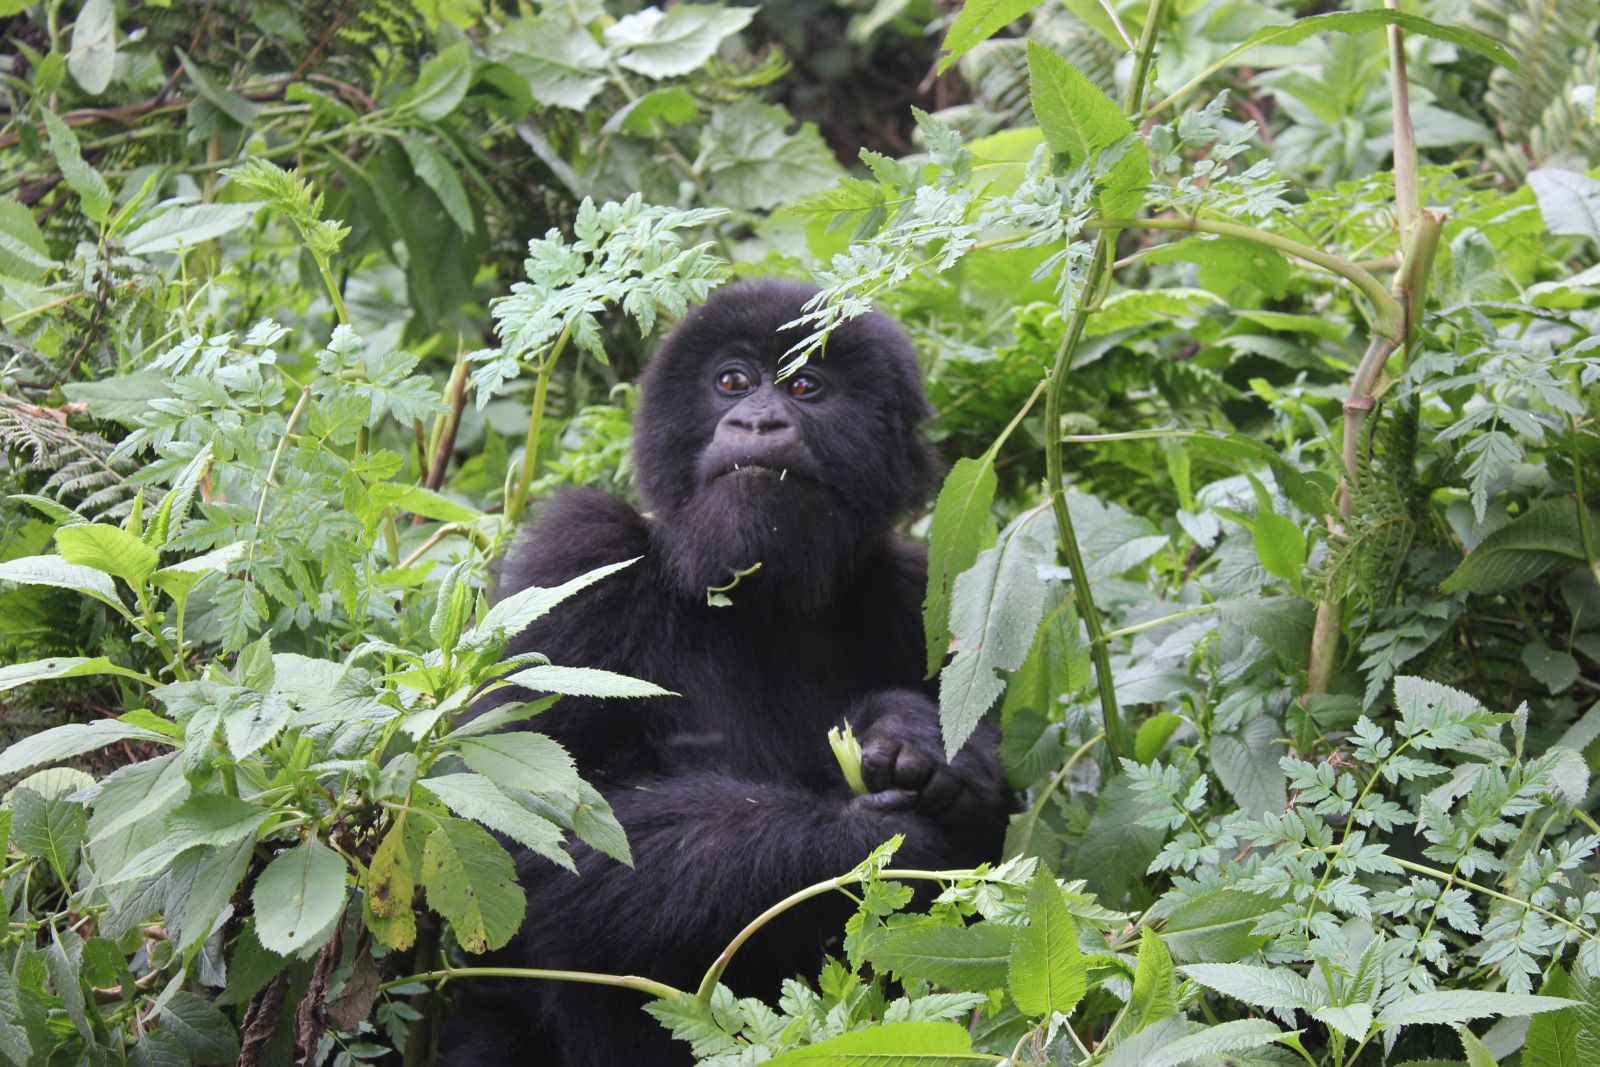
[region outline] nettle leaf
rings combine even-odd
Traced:
[[[518,883],[510,855],[491,835],[473,821],[443,817],[426,841],[420,876],[430,907],[446,918],[463,948],[475,954],[505,946],[523,922],[526,906],[525,894]]]
[[[640,556],[597,568],[557,586],[549,588],[529,587],[499,601],[488,610],[475,626],[461,636],[459,647],[471,652],[500,647],[563,601],[600,580],[637,562]]]
[[[424,779],[420,783],[457,815],[477,821],[494,830],[507,836],[554,863],[576,873],[577,867],[562,847],[563,835],[560,827],[528,809],[502,791],[493,781],[479,774],[457,773]]]
[[[1600,1033],[1587,1033],[1580,1008],[1538,1014],[1529,1021],[1523,1055],[1523,1067],[1589,1067],[1600,1054]],[[1540,991],[1541,996],[1569,997],[1572,984],[1565,970],[1558,965],[1552,968]],[[1586,1005],[1593,1011],[1593,1003]]]
[[[1103,1063],[1103,1067],[1176,1067],[1209,1057],[1248,1051],[1274,1043],[1287,1034],[1272,1023],[1258,1019],[1245,1019],[1221,1024],[1189,1032],[1175,1020],[1152,1027],[1121,1044]]]
[[[653,6],[620,18],[603,32],[604,42],[611,47],[618,66],[655,79],[677,77],[691,73],[710,59],[725,38],[746,28],[756,9],[691,3],[674,5],[665,13]]]
[[[964,1025],[943,1021],[885,1023],[843,1034],[768,1060],[770,1067],[909,1067],[937,1063],[943,1067],[974,1067],[995,1062],[993,1056],[973,1054],[970,1034]]]
[[[94,221],[103,224],[109,219],[113,196],[103,176],[82,158],[80,145],[76,135],[63,119],[50,110],[44,110],[43,115],[50,146],[67,186],[78,194],[85,213]]]
[[[464,97],[472,79],[472,55],[470,42],[462,40],[438,53],[423,64],[406,103],[417,111],[418,116],[430,122],[438,122],[454,111]]]
[[[1284,810],[1287,803],[1286,775],[1279,763],[1283,748],[1274,742],[1282,735],[1275,721],[1267,715],[1258,715],[1245,724],[1239,736],[1214,735],[1210,747],[1212,769],[1219,781],[1234,796],[1242,813],[1254,817]]]
[[[333,925],[343,910],[347,893],[346,878],[348,871],[345,859],[319,840],[311,838],[273,859],[258,877],[251,896],[255,916],[257,936],[264,947],[281,955],[291,955],[320,946],[332,932]]]
[[[600,698],[641,698],[678,695],[648,681],[600,669],[542,665],[525,669],[507,676],[507,681],[533,691]]]
[[[959,58],[1006,26],[1038,6],[1042,0],[970,0],[962,5],[941,46],[941,54],[937,69],[941,74]]]
[[[1206,76],[1232,63],[1241,53],[1261,44],[1284,46],[1295,44],[1321,32],[1357,33],[1381,29],[1387,26],[1398,26],[1407,33],[1443,40],[1475,52],[1512,71],[1519,70],[1519,63],[1502,44],[1483,34],[1460,26],[1442,25],[1412,14],[1381,9],[1314,15],[1281,25],[1266,27],[1252,34],[1213,63],[1200,77]]]
[[[1219,237],[1207,238],[1191,237],[1180,241],[1156,247],[1145,252],[1142,257],[1149,262],[1191,261],[1199,266],[1198,278],[1203,288],[1220,295],[1237,299],[1253,290],[1262,298],[1278,298],[1287,291],[1291,276],[1288,260],[1276,250],[1253,242],[1235,238]]]
[[[236,1063],[240,1049],[238,1039],[232,1026],[223,1014],[209,999],[185,990],[178,990],[166,999],[160,1010],[159,1032],[174,1038],[186,1054],[189,1062],[200,1065]]]
[[[0,668],[0,692],[42,680],[102,675],[116,675],[148,682],[154,681],[139,672],[113,664],[105,657],[56,657],[49,659],[9,665]]]
[[[262,205],[259,201],[246,203],[178,205],[171,207],[129,232],[122,240],[128,254],[140,256],[191,249],[204,242],[248,225]]]
[[[1579,1002],[1565,998],[1475,990],[1447,990],[1418,994],[1396,1001],[1385,1008],[1377,1018],[1378,1025],[1388,1027],[1428,1024],[1458,1024],[1481,1018],[1505,1016],[1520,1017],[1577,1006]]]
[[[1050,49],[1030,40],[1027,46],[1030,100],[1047,144],[1054,153],[1065,155],[1074,166],[1094,160],[1101,152],[1127,141],[1127,150],[1109,169],[1099,201],[1105,217],[1116,219],[1134,216],[1143,205],[1144,191],[1150,180],[1149,153],[1128,118],[1101,90],[1070,63]]]
[[[1188,965],[1180,968],[1183,974],[1204,986],[1255,1007],[1278,1009],[1313,1011],[1327,1003],[1327,993],[1287,967],[1266,967],[1236,963]]]
[[[950,642],[950,602],[956,577],[970,568],[986,542],[993,537],[994,522],[991,511],[997,483],[992,454],[986,453],[978,459],[962,458],[951,468],[938,495],[929,532],[927,589],[923,603],[928,678],[936,675],[948,651]]]
[[[9,802],[12,811],[11,842],[25,855],[43,858],[49,863],[64,884],[68,884],[72,873],[77,866],[77,852],[86,835],[87,820],[84,805],[67,800],[60,796],[46,796],[23,784],[12,791]]]
[[[1012,928],[989,922],[959,927],[908,926],[890,929],[881,933],[866,955],[874,967],[910,979],[922,980],[960,990],[983,992],[1004,986],[1014,932]]]
[[[749,98],[715,106],[702,133],[702,150],[711,199],[749,210],[766,210],[793,198],[829,187],[841,173],[837,162],[814,123],[804,121],[793,135],[786,131],[795,120],[785,108]]]
[[[154,741],[171,745],[171,739],[161,733],[119,720],[100,720],[90,723],[74,723],[53,728],[27,737],[0,751],[0,779],[42,764],[57,762],[90,752],[122,740]]]
[[[1203,960],[1230,963],[1254,952],[1267,942],[1267,936],[1255,933],[1256,922],[1276,909],[1278,902],[1267,896],[1235,889],[1225,888],[1199,893],[1167,914],[1162,941],[1177,959],[1194,961]]]
[[[525,790],[543,796],[554,796],[577,801],[579,777],[571,757],[560,744],[543,735],[529,732],[508,733],[460,739],[458,746],[461,756],[470,768],[500,787]]]
[[[1131,995],[1128,1003],[1129,1017],[1132,1021],[1130,1032],[1135,1032],[1159,1020],[1178,1014],[1176,973],[1171,958],[1160,937],[1148,925],[1140,928],[1140,941]]]
[[[607,51],[594,40],[587,27],[570,23],[556,16],[519,20],[488,39],[486,46],[490,55],[523,79],[530,96],[540,105],[583,110],[605,84],[604,68],[608,57]]]
[[[1485,537],[1440,585],[1441,591],[1486,594],[1506,592],[1530,583],[1556,568],[1566,568],[1586,562],[1576,504],[1572,499],[1552,497],[1537,501],[1523,514]],[[1600,512],[1591,511],[1590,524],[1600,524]]]
[[[61,528],[55,533],[60,556],[70,564],[91,568],[121,578],[134,588],[141,586],[159,564],[159,553],[133,534],[114,526],[85,523]]]
[[[475,221],[467,192],[454,166],[444,154],[429,141],[407,134],[400,134],[399,139],[415,174],[435,195],[451,219],[462,232],[470,234],[475,232]],[[467,43],[463,42],[459,47],[465,47]]]
[[[70,563],[59,556],[41,554],[0,562],[0,580],[29,585],[42,585],[72,590],[92,597],[112,607],[127,618],[129,614],[118,597],[116,588],[110,576],[94,568]]]
[[[1050,561],[1051,548],[1025,530],[1030,515],[1012,526],[994,547],[979,553],[972,566],[956,578],[951,599],[950,628],[955,635],[956,655],[940,676],[940,718],[947,755],[953,757],[975,730],[978,721],[1005,689],[997,671],[1015,671],[1023,665],[1043,616],[1047,588],[1038,568]]]
[[[1029,1016],[1050,1018],[1055,1014],[1070,1014],[1087,991],[1087,972],[1078,942],[1077,928],[1053,875],[1041,864],[1030,886],[1025,913],[1028,924],[1017,931],[1009,960],[1008,983],[1013,998],[1019,1009]]]
[[[1529,185],[1534,191],[1540,212],[1550,234],[1581,236],[1600,243],[1600,181],[1576,171],[1551,167],[1540,167],[1529,173],[1527,179]]]

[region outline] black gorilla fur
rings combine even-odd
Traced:
[[[555,585],[603,564],[643,556],[529,628],[507,652],[539,651],[556,664],[605,668],[650,680],[682,696],[629,702],[565,699],[528,725],[560,740],[614,807],[632,845],[633,869],[576,844],[577,879],[530,852],[518,856],[529,909],[520,933],[492,963],[643,975],[691,990],[734,933],[766,907],[804,886],[847,871],[893,834],[905,835],[896,865],[943,868],[997,859],[1011,802],[987,728],[947,766],[943,757],[933,688],[924,681],[920,607],[926,579],[926,553],[892,533],[894,520],[927,498],[934,460],[917,429],[929,414],[912,346],[898,324],[876,312],[844,324],[804,372],[815,389],[800,397],[775,375],[798,331],[781,331],[816,289],[769,280],[729,287],[684,317],[644,373],[634,446],[639,483],[652,517],[597,491],[572,491],[555,497],[502,564],[499,592]],[[643,1012],[639,993],[572,983],[518,981],[457,986],[460,1005],[441,1043],[448,1064],[656,1065],[689,1063],[689,1051]],[[784,977],[816,974],[825,944],[848,914],[837,897],[798,908],[762,930],[736,957],[724,981],[741,994],[773,996]],[[853,797],[828,749],[826,731],[847,717],[863,744],[867,796]],[[763,567],[732,589],[733,607],[708,607],[706,590],[759,560]]]

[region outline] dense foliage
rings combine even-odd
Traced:
[[[488,605],[489,570],[529,505],[562,484],[629,493],[630,378],[660,330],[731,275],[811,275],[824,287],[793,359],[825,359],[828,331],[873,303],[904,321],[919,344],[949,476],[912,531],[930,543],[926,660],[952,752],[988,713],[1002,722],[1006,771],[1026,797],[1001,864],[972,871],[899,870],[889,841],[851,873],[772,903],[689,990],[613,975],[706,1063],[1441,1064],[1586,1067],[1600,1061],[1600,796],[1600,341],[1600,5],[1591,0],[1465,0],[1332,4],[1288,0],[814,1],[759,10],[707,4],[421,2],[0,3],[4,70],[0,160],[0,786],[0,1061],[22,1064],[427,1062],[437,1014],[520,925],[524,906],[502,838],[566,867],[572,836],[627,862],[626,834],[561,746],[524,726],[563,694],[648,700],[651,681],[501,654],[509,637],[615,567]],[[719,984],[731,952],[785,906],[838,891],[858,902],[838,956],[767,1004]],[[461,722],[472,695],[510,680],[553,696]],[[868,85],[897,103],[875,116],[839,103]]]

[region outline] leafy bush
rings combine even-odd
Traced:
[[[792,359],[824,358],[828,331],[875,302],[918,338],[950,472],[928,516],[927,665],[951,752],[995,713],[1011,782],[1027,794],[1001,863],[971,871],[898,870],[890,841],[857,867],[756,915],[691,991],[642,977],[583,975],[628,988],[705,1063],[1367,1064],[1405,1061],[1576,1067],[1600,1057],[1600,906],[1591,772],[1600,750],[1600,512],[1596,512],[1600,173],[1592,3],[1424,4],[1295,15],[1301,4],[1078,4],[835,4],[861,66],[915,34],[942,40],[937,86],[913,115],[919,150],[842,173],[817,129],[766,97],[788,64],[741,7],[550,5],[516,16],[471,5],[209,5],[200,25],[91,0],[13,12],[0,195],[0,607],[6,723],[0,1059],[16,1063],[425,1061],[438,982],[482,975],[471,957],[510,938],[525,906],[502,838],[566,867],[572,836],[627,862],[624,831],[558,744],[534,732],[495,733],[567,694],[648,699],[650,683],[501,652],[510,635],[613,567],[488,604],[488,571],[530,501],[564,483],[626,491],[629,377],[653,334],[733,272],[811,272],[823,286]],[[838,957],[767,1005],[720,984],[730,955],[786,907],[841,890],[857,903]],[[461,722],[472,695],[510,680],[553,695]]]

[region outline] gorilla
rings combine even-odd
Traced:
[[[498,593],[553,586],[607,563],[643,558],[563,604],[515,640],[507,655],[537,651],[559,665],[605,668],[656,682],[678,696],[632,701],[564,698],[529,724],[563,743],[624,824],[635,861],[631,869],[579,843],[572,846],[579,878],[526,851],[517,859],[528,915],[515,940],[486,963],[643,975],[690,990],[741,926],[790,892],[848,871],[893,834],[905,835],[896,865],[960,868],[998,858],[1013,800],[996,758],[995,731],[985,727],[951,763],[944,759],[934,688],[925,682],[921,608],[926,580],[926,552],[893,533],[895,520],[927,499],[936,463],[918,428],[930,415],[911,342],[895,322],[876,311],[848,322],[830,337],[825,353],[788,378],[777,373],[800,330],[782,327],[800,316],[815,287],[762,280],[721,289],[673,329],[643,373],[633,452],[646,513],[595,490],[572,490],[553,498],[500,565]],[[689,1049],[643,1012],[637,992],[565,982],[481,981],[458,987],[460,1005],[444,1031],[442,1063],[459,1065],[667,1065],[691,1063]],[[836,895],[796,908],[762,930],[738,954],[723,980],[742,995],[775,996],[783,978],[817,973],[828,939],[839,935],[850,904]],[[862,744],[866,795],[853,795],[831,753],[825,734],[846,719]],[[731,585],[725,605],[708,603],[708,591]],[[512,688],[491,699],[530,699]]]

